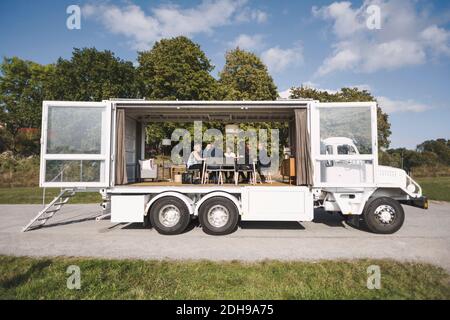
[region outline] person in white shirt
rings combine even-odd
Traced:
[[[231,147],[227,147],[226,150],[226,152],[224,154],[225,160],[225,164],[228,168],[229,165],[230,167],[232,166],[234,167],[236,156],[236,154],[232,151]],[[225,172],[225,178],[227,182],[231,182],[234,177],[234,172],[227,172],[229,171]]]
[[[194,149],[189,156],[187,163],[187,166],[188,170],[200,170],[200,175],[202,175],[202,170],[203,166],[202,164],[204,160],[201,156],[202,151],[201,146],[200,144],[194,144]]]

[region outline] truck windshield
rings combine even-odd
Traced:
[[[337,147],[337,151],[339,155],[349,155],[356,154],[356,152],[353,146],[345,144],[344,145],[340,145]]]

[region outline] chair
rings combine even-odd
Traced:
[[[256,176],[256,161],[253,161],[252,164],[246,165],[248,164],[238,165],[237,174],[240,172],[246,173],[250,175],[249,180],[251,184],[255,184],[257,183]]]
[[[234,174],[234,182],[236,186],[238,183],[238,179],[239,177],[236,168],[236,159],[232,158],[225,158],[225,163],[221,168],[221,173],[225,174],[227,172],[233,172]],[[221,174],[222,180],[223,180],[223,176]]]
[[[272,184],[273,182],[272,176],[272,172],[270,168],[271,167],[264,167],[260,168],[260,173],[259,175],[259,183],[263,184],[261,177],[261,173],[266,179],[264,180],[268,183]]]
[[[203,176],[202,174],[203,179],[202,184],[210,183],[209,182],[210,178],[210,174],[215,173],[217,173],[217,180],[218,184],[223,184],[223,179],[222,170],[221,159],[210,157],[211,158],[206,158],[203,164]]]
[[[186,173],[192,174],[192,183],[196,183],[196,181],[200,181],[201,184],[203,182],[199,180],[201,179],[200,178],[201,174],[200,174],[202,170],[201,169],[193,168],[189,169],[186,163]]]
[[[158,175],[158,169],[154,159],[149,159],[147,160],[139,160],[140,174],[139,179],[140,177],[140,181],[143,181],[145,179],[149,179],[156,180]]]

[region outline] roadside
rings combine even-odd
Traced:
[[[419,299],[450,299],[450,288],[449,277],[444,270],[427,264],[402,263],[386,260],[298,262],[267,261],[256,263],[192,261],[166,261],[112,260],[69,258],[23,258],[0,256],[0,299]],[[72,290],[67,287],[67,280],[73,271],[67,273],[69,265],[79,267],[80,285],[79,290]],[[380,289],[373,288],[374,282],[369,281],[372,289],[368,289],[368,267],[378,265],[380,272]]]
[[[430,200],[446,201],[450,202],[450,177],[435,177],[417,178],[414,179],[419,183],[423,190],[423,194],[427,196]]]

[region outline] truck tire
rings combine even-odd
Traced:
[[[366,226],[371,232],[381,234],[390,234],[394,233],[400,229],[404,222],[405,216],[404,211],[400,203],[392,198],[385,197],[381,197],[375,199],[371,201],[365,209],[363,214],[364,222]]]
[[[157,200],[151,207],[149,216],[151,224],[160,234],[169,235],[181,234],[187,227],[190,221],[190,216],[188,208],[183,201],[175,197],[164,197]]]
[[[223,235],[231,233],[235,231],[239,218],[238,210],[232,201],[223,197],[212,197],[204,202],[199,209],[199,220],[204,232],[211,235]]]

